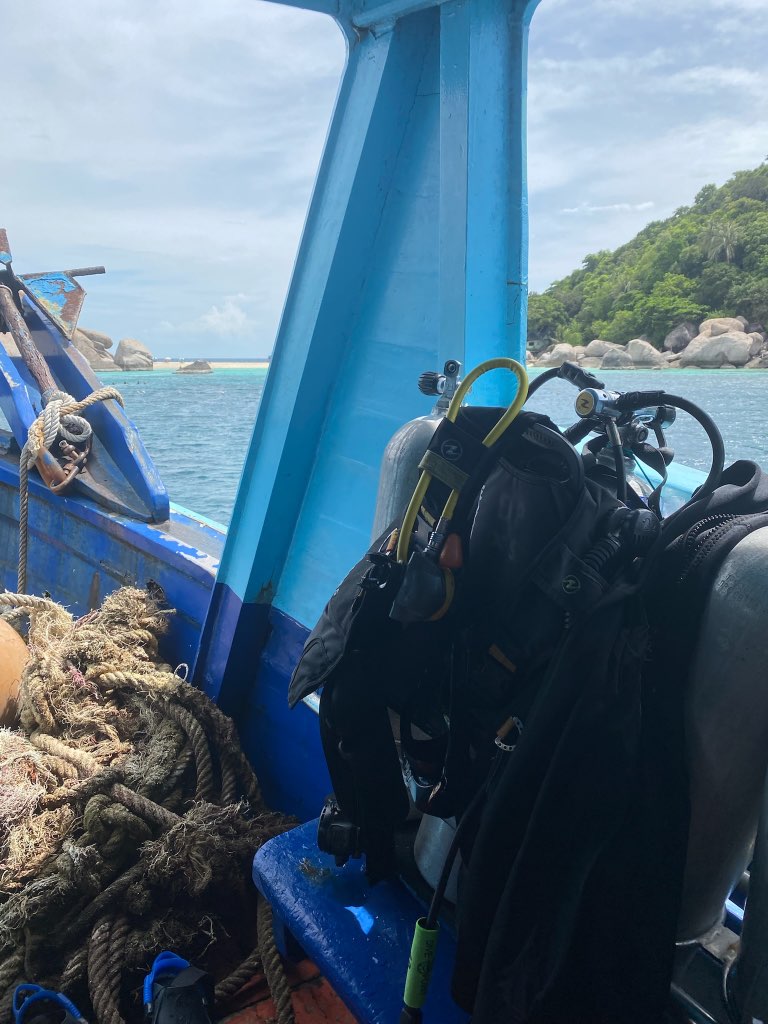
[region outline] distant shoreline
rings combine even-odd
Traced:
[[[212,360],[206,360],[213,370],[242,369],[267,369],[269,366],[269,360],[234,360],[230,361]],[[195,360],[190,359],[181,361],[179,360],[171,360],[155,359],[154,364],[154,370],[170,370],[174,371],[183,365],[188,365]]]

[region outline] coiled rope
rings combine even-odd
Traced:
[[[30,655],[19,694],[20,731],[0,730],[0,1024],[10,1024],[12,989],[22,981],[33,981],[66,993],[96,1024],[121,1024],[140,1013],[141,978],[158,952],[169,947],[215,976],[217,1001],[224,1002],[259,970],[266,975],[280,1024],[293,1024],[291,995],[274,942],[270,908],[257,894],[250,880],[251,857],[261,844],[294,823],[266,809],[256,779],[238,743],[233,723],[203,694],[162,663],[156,650],[169,617],[145,591],[125,587],[107,597],[100,609],[77,620],[52,600],[20,594],[0,594],[0,606],[28,613]]]
[[[62,391],[50,391],[43,394],[44,408],[29,428],[27,440],[21,452],[19,463],[19,484],[20,496],[19,521],[18,592],[23,594],[27,588],[29,500],[28,479],[29,469],[43,450],[49,450],[59,436],[71,444],[81,444],[89,440],[92,434],[92,427],[85,418],[77,414],[83,410],[99,402],[114,400],[123,405],[123,398],[116,388],[110,386],[98,389],[81,401],[76,401],[73,397]]]

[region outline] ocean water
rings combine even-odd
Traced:
[[[263,389],[266,371],[262,369],[220,369],[209,375],[181,375],[159,369],[149,373],[102,373],[102,383],[116,385],[124,396],[127,413],[138,426],[173,501],[225,525],[229,523],[243,463]],[[727,460],[751,459],[768,468],[768,371],[603,371],[607,388],[619,390],[663,389],[696,402],[716,420],[725,439]],[[677,454],[675,460],[706,471],[709,464],[709,444],[699,425],[682,413],[669,432],[668,441]],[[577,419],[572,407],[577,389],[559,380],[546,385],[532,398],[530,407],[547,414],[562,427]],[[424,399],[425,414],[430,404]]]
[[[158,469],[172,501],[224,525],[229,523],[242,468],[264,386],[266,369],[225,369],[199,375],[176,374],[172,371],[156,369],[150,372],[100,373],[100,382],[118,387],[124,399],[126,412],[139,429],[143,440]]]

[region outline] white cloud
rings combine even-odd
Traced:
[[[3,9],[3,75],[8,85],[0,114],[0,136],[15,159],[6,161],[0,181],[0,203],[19,271],[104,262],[109,275],[88,280],[84,324],[119,336],[183,338],[186,355],[210,354],[211,340],[234,355],[269,351],[275,334],[344,59],[344,41],[331,19],[290,7],[251,0],[163,0],[78,0],[53,6],[48,0],[29,0]],[[530,50],[529,169],[531,224],[531,281],[538,289],[580,265],[584,254],[624,243],[653,216],[662,218],[692,200],[699,187],[763,160],[768,148],[768,66],[759,59],[768,46],[765,0],[544,0],[533,18]]]
[[[15,155],[0,177],[0,203],[19,271],[87,263],[104,263],[108,276],[88,281],[83,323],[121,336],[137,336],[151,345],[155,334],[167,334],[169,323],[188,333],[187,354],[204,353],[213,328],[240,330],[227,336],[240,353],[269,351],[275,333],[344,60],[345,45],[337,26],[326,16],[252,0],[225,0],[213,5],[193,0],[110,0],[79,0],[52,7],[48,0],[31,0],[3,11],[4,79],[12,84],[0,113],[0,133]],[[245,323],[225,298],[241,292],[253,297]]]
[[[686,91],[705,94],[709,93],[722,94],[723,90],[735,90],[742,102],[765,96],[766,76],[763,71],[725,64],[724,66],[712,65],[693,67],[685,69],[672,75],[669,79],[656,84],[658,91]]]
[[[595,205],[583,203],[578,206],[569,208],[564,208],[560,211],[565,214],[577,215],[582,214],[590,215],[600,213],[610,213],[636,211],[644,211],[653,208],[654,204],[651,200],[638,203],[631,203],[623,202],[600,205]]]
[[[756,58],[768,45],[768,18],[755,18],[755,10],[767,11],[766,0],[679,0],[651,0],[641,5],[632,0],[543,0],[533,19],[531,36],[528,135],[530,211],[530,282],[537,291],[579,266],[585,254],[624,244],[651,219],[659,219],[690,203],[704,183],[722,183],[737,170],[758,165],[768,153],[768,68]],[[724,48],[720,24],[728,29],[728,47]]]
[[[235,296],[229,296],[225,298],[222,306],[213,305],[210,310],[201,316],[200,323],[202,327],[222,337],[244,334],[250,322],[248,315]]]

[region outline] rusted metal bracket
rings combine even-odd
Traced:
[[[64,466],[59,464],[50,452],[46,450],[38,455],[35,464],[44,482],[53,493],[59,494],[66,490],[85,467],[89,453],[87,449],[80,451],[62,439],[58,444],[66,459]]]

